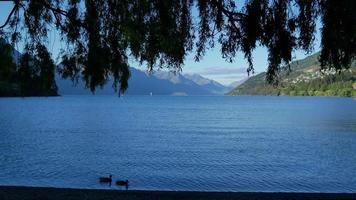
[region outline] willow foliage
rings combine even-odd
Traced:
[[[322,24],[322,49],[320,59],[322,67],[332,67],[338,69],[347,68],[356,54],[356,1],[352,0],[247,0],[246,2],[229,0],[64,0],[31,0],[25,1],[13,0],[14,6],[7,20],[0,28],[0,36],[10,39],[14,42],[25,40],[28,46],[39,47],[45,42],[48,36],[49,29],[54,26],[61,34],[62,38],[66,45],[61,52],[62,63],[59,70],[63,77],[75,79],[81,77],[85,80],[87,87],[94,91],[99,86],[103,86],[111,76],[114,81],[114,89],[118,87],[123,93],[127,88],[130,75],[128,57],[132,56],[150,69],[157,67],[180,70],[188,53],[195,52],[197,62],[204,56],[207,49],[213,47],[216,42],[220,43],[222,57],[228,61],[233,62],[237,52],[242,51],[249,64],[248,73],[253,72],[252,52],[258,46],[265,46],[268,50],[268,58],[267,81],[271,83],[278,81],[278,74],[282,64],[288,64],[292,58],[292,51],[296,49],[302,49],[308,52],[312,50],[317,20],[320,16]]]

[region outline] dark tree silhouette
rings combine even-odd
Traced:
[[[39,69],[40,67],[39,80],[39,84],[40,88],[39,90],[41,94],[48,95],[52,95],[57,93],[57,88],[58,90],[55,80],[55,65],[52,59],[50,54],[47,50],[45,46],[39,44],[37,48],[37,53],[35,59],[34,66],[38,66]]]
[[[16,69],[16,65],[13,59],[12,52],[12,46],[5,41],[0,39],[0,81],[2,81],[11,82],[14,77],[14,74]]]
[[[26,53],[23,54],[20,59],[19,67],[18,71],[19,83],[20,88],[19,89],[19,94],[23,96],[30,96],[32,92],[34,85],[32,85],[32,84],[36,78],[37,76],[35,75],[39,72],[33,67],[32,62],[33,64],[33,60],[30,54],[26,52]]]
[[[175,70],[180,70],[187,54],[193,50],[196,54],[196,61],[200,60],[208,49],[212,47],[217,43],[221,44],[221,55],[228,61],[233,62],[237,51],[242,51],[249,63],[248,73],[253,72],[252,53],[256,46],[265,46],[268,50],[268,58],[267,81],[271,83],[278,81],[278,75],[281,65],[290,63],[292,56],[292,51],[296,49],[302,49],[308,52],[312,50],[315,32],[316,21],[321,17],[322,30],[322,49],[320,59],[322,67],[331,67],[338,70],[349,67],[351,60],[355,58],[356,52],[356,0],[249,0],[242,4],[232,0],[65,0],[31,0],[25,1],[13,0],[14,6],[4,24],[0,26],[0,35],[9,38],[14,42],[26,39],[28,46],[36,47],[46,41],[48,30],[54,25],[60,32],[63,40],[67,45],[61,52],[62,62],[60,71],[64,77],[69,77],[74,80],[79,77],[83,77],[86,82],[87,87],[94,91],[96,87],[104,85],[108,77],[113,77],[115,90],[118,86],[122,93],[128,87],[129,71],[128,56],[132,55],[142,64],[146,64],[150,70],[156,67],[165,67]],[[199,16],[193,16],[196,9]]]
[[[46,48],[42,44],[37,44],[36,49],[32,50],[26,46],[25,53],[20,57],[18,67],[17,74],[19,85],[19,95],[26,96],[53,96],[57,95],[57,86],[55,80],[55,75],[54,71],[55,69],[55,65],[52,60],[50,55]]]

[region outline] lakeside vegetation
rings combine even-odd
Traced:
[[[34,55],[26,52],[22,55],[15,51],[12,46],[3,39],[0,38],[0,87],[0,97],[3,96],[58,96],[57,87],[55,80],[55,65],[49,53],[45,47],[41,45],[38,45]]]
[[[287,96],[340,96],[347,97],[356,96],[356,63],[354,60],[349,69],[345,69],[338,71],[331,69],[320,70],[320,65],[318,58],[320,54],[318,53],[301,60],[295,61],[290,64],[290,71],[288,67],[284,67],[283,71],[280,74],[278,85],[274,85],[266,84],[266,73],[264,72],[250,78],[245,82],[228,93],[228,95],[271,95],[276,96],[280,95]]]

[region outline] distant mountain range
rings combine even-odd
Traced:
[[[222,95],[232,89],[214,81],[203,77],[197,74],[176,74],[166,71],[156,71],[150,74],[135,68],[130,68],[131,76],[129,80],[129,87],[125,94],[130,95],[151,95],[149,94],[158,95]],[[86,89],[84,82],[80,80],[76,86],[74,86],[71,80],[62,79],[57,74],[56,81],[59,90],[58,93],[62,95],[85,94],[91,94],[90,90]],[[102,88],[98,88],[94,94],[114,94],[114,91],[112,87],[112,81],[110,81]]]
[[[285,66],[280,75],[280,82],[278,86],[274,86],[266,83],[266,75],[265,71],[250,78],[242,84],[236,87],[227,94],[230,95],[278,95],[301,96],[356,96],[356,60],[352,63],[350,68],[346,69],[339,73],[334,70],[326,70],[320,71],[320,64],[317,57],[321,54],[317,53],[300,60],[291,62],[290,66],[291,72]]]
[[[204,95],[223,95],[233,88],[223,85],[213,80],[204,77],[198,74],[182,74],[178,73],[176,74],[166,71],[156,71],[150,74],[132,67],[130,69],[131,75],[129,82],[129,87],[125,94],[132,95]],[[62,79],[60,75],[56,73],[55,78],[58,89],[58,94],[63,95],[74,95],[93,94],[90,90],[85,87],[85,82],[80,79],[75,85],[70,79]],[[103,88],[96,88],[95,94],[103,95],[104,94],[115,95],[115,91],[112,87],[113,81],[109,80]],[[18,63],[21,56],[21,53],[14,49],[13,54],[14,61]]]

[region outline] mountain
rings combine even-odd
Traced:
[[[275,95],[298,96],[356,96],[356,61],[354,61],[349,69],[344,69],[339,73],[332,69],[320,71],[320,64],[317,57],[321,54],[317,53],[300,60],[298,60],[290,63],[290,67],[291,71],[289,71],[287,67],[284,67],[281,72],[278,86],[274,86],[266,83],[266,72],[261,73],[249,78],[247,81],[230,91],[227,95]]]
[[[216,81],[209,79],[206,78],[198,74],[184,74],[184,77],[194,82],[207,90],[211,91],[214,94],[218,94],[216,95],[223,94],[229,91],[229,88],[223,85]]]
[[[165,71],[157,71],[150,74],[147,73],[134,68],[130,68],[131,76],[129,80],[129,87],[125,94],[134,95],[147,95],[151,94],[158,95],[222,95],[228,91],[228,88],[215,81],[203,77],[197,74],[187,74],[183,75],[178,73],[176,74]],[[58,94],[65,95],[91,94],[91,91],[85,87],[85,82],[81,79],[75,84],[70,80],[62,79],[60,75],[56,73],[55,76],[55,81],[58,88]],[[19,95],[18,83],[11,84],[0,80],[0,95],[5,96],[12,96]],[[114,96],[115,92],[112,87],[113,81],[109,80],[106,85],[101,88],[97,88],[94,94],[110,94]],[[1,44],[7,45],[13,50],[11,55],[7,55],[13,58],[14,62],[18,64],[21,56],[21,53],[17,51],[4,40]]]
[[[130,68],[131,76],[129,80],[129,87],[125,94],[132,95],[148,95],[152,93],[154,95],[221,95],[226,93],[227,88],[224,86],[214,81],[205,78],[199,75],[183,75],[178,73],[176,74],[170,72],[164,71],[156,71],[150,74],[139,70],[135,68]],[[59,91],[59,94],[66,95],[71,94],[92,94],[89,90],[85,88],[85,83],[80,79],[75,87],[70,80],[65,80],[57,76],[56,79]],[[102,88],[98,88],[94,94],[113,94],[115,93],[112,87],[112,81],[108,81],[108,83]],[[201,81],[205,79],[205,82]],[[191,77],[196,77],[195,79]]]
[[[242,80],[236,81],[233,82],[228,85],[229,88],[232,88],[230,90],[242,84],[249,79],[247,78],[243,78]]]

